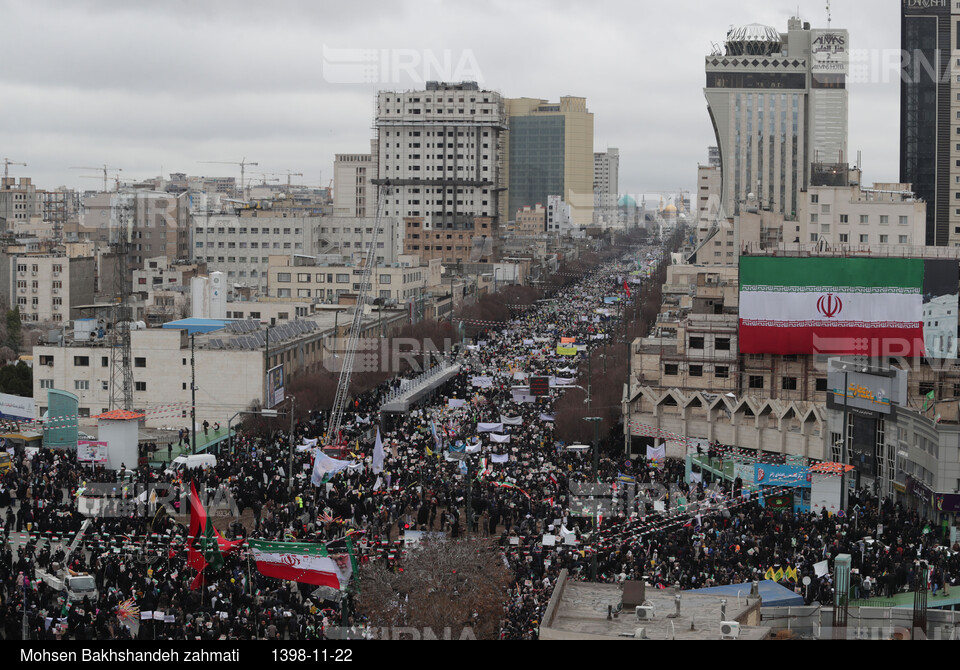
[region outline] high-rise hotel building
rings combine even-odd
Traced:
[[[816,29],[796,18],[790,18],[786,34],[769,26],[753,24],[730,28],[723,47],[706,58],[706,83],[705,94],[719,149],[722,172],[722,207],[728,216],[738,215],[749,194],[755,194],[762,208],[783,213],[788,221],[796,218],[802,191],[811,183],[811,176],[824,172],[817,165],[848,164],[848,99],[846,87],[849,42],[848,31],[836,29]]]

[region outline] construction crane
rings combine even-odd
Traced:
[[[108,182],[108,170],[115,170],[118,172],[122,171],[122,168],[105,165],[95,167],[87,166],[72,167],[69,169],[85,169],[101,171],[102,169],[103,192],[108,192],[107,184]]]
[[[262,180],[261,186],[267,186],[269,182],[277,182],[279,185],[279,178],[274,177],[266,178],[271,175],[275,175],[276,173],[256,172],[251,175],[260,176]]]
[[[220,164],[239,165],[241,170],[241,187],[240,191],[242,199],[246,200],[247,196],[245,184],[245,170],[246,166],[259,166],[258,162],[247,162],[244,156],[239,162],[233,161],[200,161],[201,163],[210,164]]]
[[[18,165],[26,167],[27,165],[26,163],[18,162],[13,161],[8,158],[4,158],[4,179],[8,178],[9,174],[9,165]]]
[[[120,170],[113,174],[113,179],[115,182],[115,191],[119,193],[120,183]],[[94,179],[100,179],[103,177],[99,176],[84,175],[79,178]]]
[[[298,176],[302,177],[304,173],[294,173],[288,170],[288,171],[279,173],[275,172],[271,173],[256,173],[254,174],[267,175],[278,177],[286,176],[287,178],[286,192],[290,192],[292,184],[291,183],[291,176]],[[269,181],[279,181],[279,179],[273,179]]]
[[[374,229],[362,275],[353,318],[342,360],[342,366],[334,401],[331,410],[326,437],[329,444],[334,444],[337,439],[344,411],[348,398],[354,360],[361,329],[365,302],[370,289],[371,277],[376,262],[377,240],[381,230],[383,209],[390,191],[389,182],[379,185],[378,203]]]

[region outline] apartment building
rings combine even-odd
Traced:
[[[386,203],[384,215],[402,220],[411,217],[422,219],[423,228],[441,230],[471,230],[477,218],[499,223],[503,215],[499,208],[498,189],[502,186],[503,146],[506,118],[504,105],[499,93],[480,89],[475,82],[452,83],[427,82],[425,90],[409,91],[382,91],[378,94],[376,119],[378,168],[378,178],[391,184],[392,192]]]
[[[379,143],[371,139],[371,152],[366,154],[336,154],[334,162],[334,183],[333,210],[334,216],[362,218],[376,216],[378,192],[374,182],[377,178],[378,164],[377,148]]]
[[[96,259],[92,257],[79,257],[71,258],[61,255],[31,254],[13,254],[5,253],[0,256],[0,293],[6,296],[9,309],[19,308],[21,321],[41,323],[62,323],[81,316],[76,306],[93,304],[94,300]]]
[[[861,188],[859,181],[859,172],[853,171],[855,182],[841,186],[811,186],[801,199],[797,227],[792,236],[788,229],[783,236],[789,241],[812,244],[822,242],[834,247],[847,245],[868,248],[892,245],[909,246],[923,246],[926,240],[927,218],[927,204],[913,194],[910,184],[890,183],[879,183],[870,188]]]
[[[337,302],[340,296],[359,293],[364,270],[361,264],[331,264],[303,259],[293,259],[283,256],[274,256],[270,258],[269,275],[269,294],[271,298],[280,298]],[[375,267],[371,275],[370,296],[392,304],[399,304],[417,300],[428,290],[441,285],[442,265],[438,258],[421,265],[418,255],[401,255],[398,263]]]
[[[32,217],[40,217],[42,213],[42,191],[38,191],[32,182],[32,178],[23,177],[18,180],[12,177],[1,177],[0,182],[0,225],[3,231],[12,231],[17,223],[21,225],[28,223]]]
[[[618,200],[620,154],[618,148],[610,148],[605,152],[594,154],[594,223],[606,228],[618,225],[619,219],[617,206]]]

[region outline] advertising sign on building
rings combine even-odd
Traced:
[[[872,413],[890,414],[892,405],[904,405],[906,401],[907,387],[907,371],[892,368],[881,371],[867,371],[851,362],[845,362],[840,358],[828,360],[828,390],[827,403],[828,409],[842,410],[846,404],[847,410],[865,410]]]
[[[269,370],[267,374],[267,408],[271,408],[283,402],[285,396],[284,387],[283,365],[279,365]]]
[[[816,74],[830,74],[847,75],[849,71],[849,35],[847,30],[819,29],[811,30],[811,73]]]

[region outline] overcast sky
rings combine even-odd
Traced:
[[[254,161],[248,172],[304,172],[293,181],[324,186],[331,178],[334,153],[368,151],[377,89],[422,89],[423,79],[470,78],[508,97],[535,97],[555,101],[562,95],[584,96],[595,117],[595,149],[620,148],[620,193],[691,188],[709,145],[716,144],[704,101],[704,56],[724,40],[728,25],[761,22],[785,31],[798,2],[775,0],[686,0],[652,1],[496,0],[480,2],[445,0],[296,0],[271,2],[180,0],[147,3],[118,0],[56,2],[0,0],[0,155],[29,165],[10,167],[13,176],[31,176],[40,187],[97,188],[97,181],[80,177],[98,173],[70,166],[116,165],[131,179],[174,173],[239,176],[239,167],[203,164],[199,161]],[[833,27],[851,31],[851,47],[876,64],[873,73],[850,83],[850,151],[862,150],[866,182],[898,180],[899,89],[896,71],[879,65],[899,48],[899,0],[833,0]],[[800,18],[826,28],[826,0],[800,2]]]

